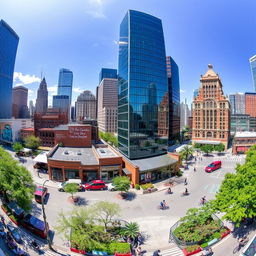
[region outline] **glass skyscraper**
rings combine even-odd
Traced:
[[[255,55],[249,59],[250,64],[251,68],[252,75],[254,88],[255,92],[256,90],[256,55]]]
[[[119,52],[118,75],[118,146],[120,151],[130,159],[136,159],[159,155],[166,153],[167,148],[168,136],[159,133],[159,117],[159,112],[168,117],[168,101],[165,100],[168,98],[168,88],[166,66],[166,58],[164,38],[162,24],[161,20],[148,14],[132,10],[129,10],[125,16],[120,26]],[[164,126],[167,122],[163,122],[160,126]]]
[[[11,118],[12,114],[12,95],[13,77],[16,55],[19,39],[18,35],[14,31],[4,20],[0,20],[0,119]]]
[[[117,79],[117,70],[115,69],[106,68],[102,68],[99,75],[99,85],[103,79],[106,78],[112,78]]]
[[[60,95],[64,95],[69,96],[69,103],[71,106],[72,100],[72,92],[73,76],[73,72],[67,69],[62,68],[59,72],[58,89],[57,94]]]

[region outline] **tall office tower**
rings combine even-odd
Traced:
[[[52,107],[55,108],[59,109],[62,112],[68,112],[69,114],[69,108],[70,104],[69,106],[70,101],[69,96],[65,95],[54,95],[53,98],[53,102]]]
[[[245,114],[245,94],[243,93],[237,93],[235,94],[231,94],[229,95],[229,99],[231,107],[231,114]]]
[[[216,144],[223,143],[227,149],[230,133],[230,104],[228,99],[224,96],[222,83],[220,79],[219,75],[214,72],[210,63],[208,66],[208,71],[201,77],[200,82],[201,83],[198,96],[193,102],[193,109],[192,142],[202,144]]]
[[[48,106],[48,95],[47,86],[45,78],[44,77],[39,86],[39,88],[37,92],[37,96],[35,109],[35,113],[40,114],[45,114],[47,110]]]
[[[184,127],[189,125],[189,118],[191,115],[191,113],[187,103],[186,98],[184,103],[183,101],[180,105],[180,129],[183,129],[186,128]]]
[[[118,148],[121,152],[130,159],[136,159],[159,155],[166,153],[168,141],[166,137],[158,134],[158,109],[168,90],[166,66],[166,58],[164,38],[162,24],[161,20],[148,14],[132,10],[129,10],[125,16],[120,26],[119,53],[118,76]]]
[[[22,86],[17,86],[12,89],[12,101],[13,99],[12,108],[12,116],[16,118],[28,118],[29,114],[27,104],[28,94],[28,90],[26,87]]]
[[[16,55],[19,39],[18,35],[14,31],[4,20],[0,20],[0,119],[11,118],[12,114],[12,95],[13,77]]]
[[[57,95],[64,95],[69,96],[69,104],[71,107],[72,99],[72,94],[73,76],[73,72],[67,69],[61,68],[63,69],[60,69],[59,73],[58,88]]]
[[[76,119],[77,121],[81,121],[85,119],[96,119],[96,100],[95,96],[91,93],[92,92],[87,90],[85,91],[79,95],[75,104],[76,114]]]
[[[73,106],[71,106],[71,121],[74,122],[75,122],[76,118],[75,117],[75,107]]]
[[[110,78],[117,79],[117,70],[115,69],[106,68],[102,68],[99,75],[99,85],[103,79],[106,78]]]
[[[168,140],[172,145],[175,140],[179,139],[180,131],[180,93],[179,74],[179,70],[178,66],[174,60],[169,56],[166,57],[167,71],[168,84],[169,104],[169,135]]]
[[[245,95],[245,114],[247,114],[251,116],[252,117],[256,117],[256,93],[254,93],[246,92]]]
[[[29,113],[31,118],[33,118],[35,111],[35,107],[32,100],[30,100],[29,105]]]
[[[199,92],[199,89],[195,89],[194,91],[193,89],[193,99],[194,99],[198,96]]]
[[[98,113],[97,115],[99,131],[100,130],[104,132],[116,133],[117,131],[117,117],[118,95],[118,80],[116,79],[107,78],[103,78],[98,88],[98,96],[97,103],[98,107],[97,108]]]
[[[256,90],[256,55],[255,55],[249,59],[250,64],[251,68],[252,76],[254,88],[255,92]]]

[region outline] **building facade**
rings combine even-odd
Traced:
[[[35,107],[32,99],[31,101],[30,99],[29,104],[29,113],[31,118],[33,118],[35,111]]]
[[[53,98],[53,108],[61,109],[60,110],[60,111],[65,112],[69,112],[70,101],[69,96],[65,95],[54,95]]]
[[[246,153],[250,148],[252,146],[256,144],[256,132],[237,132],[234,137],[233,146],[233,153],[236,154]]]
[[[231,114],[231,133],[241,132],[246,131],[250,131],[250,119],[251,119],[249,115],[243,114]]]
[[[167,150],[168,138],[159,136],[158,131],[158,112],[159,106],[168,91],[168,87],[166,67],[166,58],[164,38],[162,24],[161,20],[148,14],[132,10],[129,10],[120,25],[119,53],[118,76],[118,143],[119,151],[130,159],[136,159],[154,156],[166,153]]]
[[[255,92],[256,90],[256,55],[252,57],[249,59],[252,75],[252,78]]]
[[[237,93],[235,94],[231,94],[230,93],[229,98],[231,109],[231,114],[235,115],[236,114],[245,114],[245,94],[243,93]]]
[[[246,94],[245,92],[245,114],[247,114],[251,116],[252,117],[256,117],[256,93],[251,92],[247,92]]]
[[[187,125],[188,127],[188,122],[189,118],[191,115],[191,114],[190,110],[186,101],[186,98],[184,103],[183,101],[180,105],[180,128],[181,130],[185,128]]]
[[[76,120],[79,121],[80,121],[84,119],[96,119],[96,104],[97,102],[95,97],[91,92],[91,91],[86,90],[88,91],[85,91],[79,95],[75,104],[76,114]]]
[[[72,94],[73,76],[73,72],[67,69],[63,68],[59,70],[58,88],[57,95],[64,95],[69,97],[69,104],[71,107],[72,99]]]
[[[106,68],[102,68],[99,75],[99,84],[101,83],[104,78],[118,79],[117,78],[117,70],[115,69]]]
[[[230,136],[230,105],[229,100],[225,97],[223,91],[223,87],[219,75],[214,72],[210,63],[208,66],[208,70],[205,75],[201,76],[200,83],[199,95],[194,99],[193,104],[193,115],[192,142],[202,144],[216,144],[223,143],[227,149]]]
[[[12,89],[12,101],[13,99],[12,108],[12,116],[15,118],[27,118],[29,117],[29,113],[27,104],[28,96],[28,90],[26,87],[22,86],[17,86]]]
[[[168,97],[169,103],[169,130],[168,139],[170,144],[176,143],[175,142],[175,140],[179,139],[180,135],[180,90],[179,75],[179,71],[178,66],[171,56],[167,56],[166,59],[167,67],[168,89],[169,99]]]
[[[45,114],[47,110],[48,106],[48,93],[47,86],[45,78],[43,78],[39,86],[39,88],[37,92],[37,96],[35,109],[35,113],[40,114]]]
[[[16,55],[19,39],[18,35],[14,31],[4,20],[0,20],[0,119],[11,118],[12,114],[12,95],[13,77]]]
[[[193,92],[193,99],[194,99],[198,96],[199,92],[199,89],[194,89]]]
[[[118,80],[116,79],[104,78],[101,82],[98,88],[97,111],[98,111],[97,116],[99,130],[105,132],[116,133],[117,131],[117,117],[118,95]]]

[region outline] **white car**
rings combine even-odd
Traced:
[[[116,189],[114,184],[112,183],[110,183],[106,186],[108,187],[108,191],[115,191]]]

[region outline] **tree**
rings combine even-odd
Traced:
[[[64,190],[66,193],[70,193],[72,198],[73,199],[74,199],[73,195],[78,191],[78,185],[75,183],[69,183],[65,185]]]
[[[3,194],[6,201],[14,201],[22,208],[26,211],[30,211],[32,204],[32,200],[34,196],[35,188],[32,177],[29,171],[25,167],[20,165],[17,161],[13,159],[11,155],[5,151],[0,146],[0,190]]]
[[[135,222],[129,222],[131,223],[127,223],[123,229],[122,227],[121,234],[124,235],[125,237],[129,237],[133,239],[134,239],[138,236],[140,232],[139,231],[139,225]]]
[[[190,156],[191,155],[192,155],[194,151],[192,147],[187,145],[185,146],[184,147],[180,152],[180,155],[182,159],[186,160],[186,163],[187,161]]]
[[[112,203],[105,201],[101,201],[97,203],[93,206],[93,208],[95,213],[95,217],[99,220],[99,222],[103,223],[106,233],[107,231],[107,227],[113,220],[113,218],[119,216],[119,214],[121,210],[120,206],[116,203]]]
[[[24,147],[23,147],[21,143],[17,142],[15,143],[14,143],[12,147],[15,152],[18,153],[22,150],[23,150]]]
[[[124,176],[118,176],[113,179],[113,183],[116,189],[117,190],[121,192],[121,194],[124,192],[128,192],[128,191],[130,187],[130,181],[128,177]]]
[[[220,153],[224,151],[225,149],[225,145],[222,143],[221,143],[217,145],[213,148]]]
[[[205,153],[207,154],[205,155],[207,155],[213,151],[213,146],[209,144],[204,144],[206,145],[201,146],[201,150]]]
[[[40,138],[36,137],[32,135],[25,138],[25,146],[28,148],[32,149],[33,151],[37,149],[38,149],[39,145],[40,147],[41,142]]]
[[[225,213],[223,217],[224,219],[229,220],[239,225],[244,218],[252,218],[256,216],[256,189],[256,167],[256,144],[247,152],[246,162],[242,165],[238,165],[236,168],[236,173],[232,174],[231,173],[227,173],[222,183],[219,191],[216,195],[214,202],[214,208],[218,211]]]

